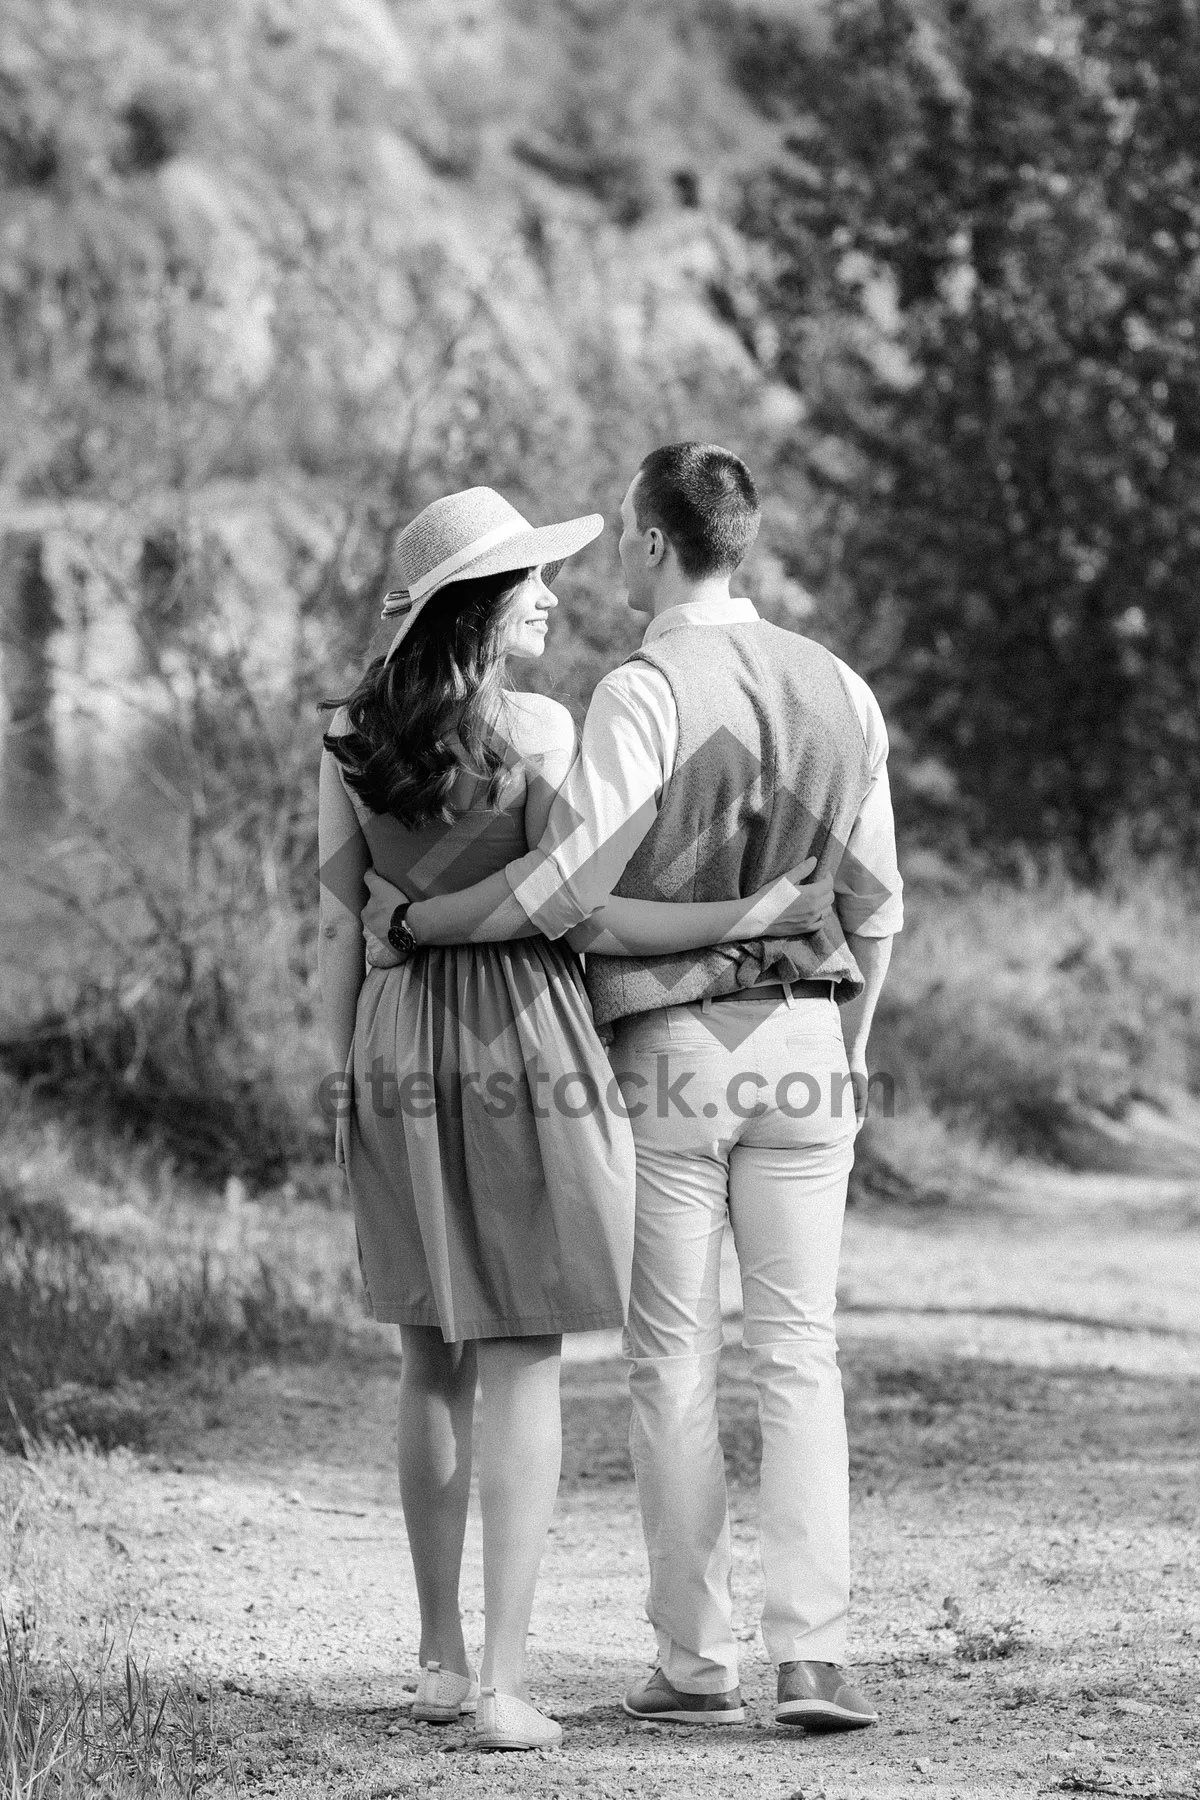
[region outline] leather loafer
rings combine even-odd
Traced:
[[[701,1725],[738,1724],[744,1722],[745,1712],[739,1687],[719,1693],[687,1693],[675,1690],[661,1669],[657,1669],[643,1686],[628,1690],[622,1705],[626,1714],[644,1720]]]
[[[794,1661],[779,1665],[775,1718],[778,1723],[801,1726],[810,1731],[836,1731],[863,1728],[876,1723],[879,1716],[838,1665],[826,1662]]]

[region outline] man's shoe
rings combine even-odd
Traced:
[[[674,1689],[661,1669],[657,1669],[643,1686],[629,1690],[622,1701],[625,1714],[645,1720],[701,1725],[738,1724],[744,1722],[745,1712],[739,1687],[720,1693],[685,1693]]]
[[[522,1751],[555,1749],[561,1744],[563,1736],[561,1725],[518,1697],[500,1693],[493,1689],[484,1689],[480,1693],[472,1747],[488,1751]]]
[[[465,1677],[444,1669],[435,1661],[430,1661],[422,1668],[417,1691],[411,1710],[412,1719],[424,1722],[447,1723],[457,1721],[461,1715],[475,1713],[479,1692],[478,1678],[473,1675]]]
[[[780,1665],[778,1672],[777,1704],[775,1718],[778,1723],[802,1726],[811,1732],[849,1730],[870,1726],[878,1721],[878,1715],[838,1665],[826,1662],[792,1661]]]

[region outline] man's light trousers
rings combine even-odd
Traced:
[[[657,1634],[660,1666],[679,1691],[724,1692],[739,1680],[731,1619],[731,1548],[724,1465],[717,1429],[717,1372],[722,1340],[719,1275],[726,1216],[732,1223],[744,1294],[744,1342],[757,1392],[761,1425],[760,1534],[766,1596],[761,1629],[771,1660],[844,1661],[849,1581],[847,1442],[834,1327],[836,1278],[856,1119],[837,1007],[830,1000],[768,998],[671,1007],[622,1022],[611,1052],[633,1123],[637,1153],[637,1208],[633,1283],[626,1341],[633,1407],[631,1444],[650,1566],[647,1614]]]

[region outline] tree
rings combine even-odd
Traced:
[[[854,525],[845,542],[845,572],[866,619],[898,615],[891,700],[916,749],[940,757],[953,772],[968,822],[981,839],[1058,844],[1092,873],[1117,831],[1142,848],[1192,852],[1200,839],[1200,23],[1190,0],[1078,0],[1068,9],[950,1],[935,12],[915,0],[838,0],[826,48],[815,53],[782,25],[757,25],[742,47],[743,76],[791,120],[788,155],[750,195],[748,221],[774,253],[767,300],[780,331],[784,375],[816,398],[817,417],[853,446]],[[843,356],[836,379],[815,365],[834,320]]]

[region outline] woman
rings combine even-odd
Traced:
[[[537,529],[490,489],[472,489],[432,504],[400,534],[394,555],[405,585],[388,596],[384,612],[403,621],[386,655],[372,663],[330,724],[320,780],[321,986],[333,1056],[353,1076],[354,1107],[337,1132],[355,1209],[361,1265],[376,1318],[400,1324],[402,1344],[399,1433],[400,1485],[422,1617],[416,1718],[445,1721],[477,1708],[476,1743],[489,1749],[551,1747],[562,1729],[530,1705],[523,1681],[527,1625],[560,1468],[559,1364],[562,1332],[622,1325],[629,1292],[634,1179],[632,1142],[619,1091],[594,1029],[575,953],[538,936],[416,950],[399,925],[393,966],[365,968],[361,910],[369,870],[415,898],[458,892],[537,845],[575,750],[571,718],[558,703],[508,687],[507,662],[543,654],[556,568],[603,529],[598,515]],[[610,900],[585,926],[590,945],[633,953],[811,927],[813,901],[785,882],[752,901],[690,906]],[[479,1689],[466,1658],[457,1595],[471,1473],[472,1418],[477,1379],[481,1389],[481,1488],[486,1636]]]

